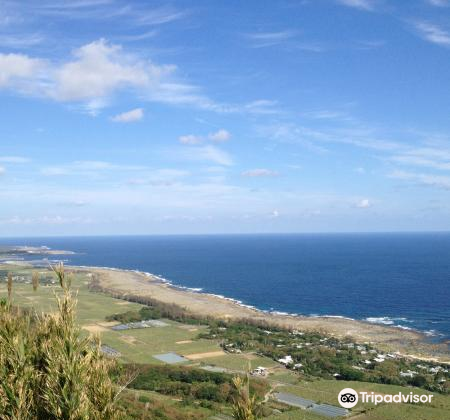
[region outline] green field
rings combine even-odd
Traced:
[[[142,329],[132,329],[117,331],[112,330],[105,320],[108,315],[140,309],[142,305],[129,302],[89,291],[88,287],[89,277],[84,274],[73,275],[72,287],[77,296],[77,319],[80,325],[86,333],[90,332],[99,335],[103,344],[107,345],[121,353],[120,359],[125,362],[162,364],[153,355],[169,352],[173,352],[183,356],[202,353],[217,352],[221,350],[218,342],[213,340],[197,339],[198,334],[209,327],[200,325],[188,325],[168,320],[163,320],[169,325],[164,327],[154,327]],[[34,293],[31,284],[22,283],[13,284],[13,300],[16,305],[28,308],[32,308],[38,312],[51,312],[55,310],[55,294],[60,293],[59,285],[42,286]],[[220,366],[233,371],[245,371],[250,363],[252,368],[258,366],[272,367],[278,364],[269,359],[252,355],[249,361],[247,355],[224,354],[218,357],[199,357],[194,361],[186,363],[196,365],[203,364]],[[22,276],[31,278],[31,269],[7,267],[15,276]],[[0,287],[0,297],[7,295],[6,282],[1,282]]]
[[[431,404],[380,404],[376,405],[368,403],[360,403],[352,410],[352,414],[360,414],[357,419],[366,420],[441,420],[450,418],[450,397],[438,394],[434,394]],[[348,381],[322,380],[318,380],[310,382],[302,381],[295,385],[279,386],[276,391],[288,392],[317,402],[338,405],[337,395],[344,388],[351,388],[357,391],[365,391],[383,394],[397,394],[401,392],[405,394],[412,392],[419,395],[431,393],[422,389],[362,382]]]

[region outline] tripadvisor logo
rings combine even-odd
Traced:
[[[351,408],[355,406],[358,402],[358,393],[354,390],[350,388],[346,388],[342,390],[341,390],[338,396],[338,400],[341,406],[345,408]]]
[[[390,394],[378,394],[374,392],[363,392],[359,392],[362,403],[372,403],[376,405],[380,403],[431,403],[433,395],[429,394],[416,395],[411,392],[408,394],[399,393],[394,395]],[[350,388],[346,388],[341,390],[338,396],[338,401],[341,406],[345,408],[353,408],[359,401],[358,392]]]

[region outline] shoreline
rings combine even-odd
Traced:
[[[400,330],[410,331],[414,333],[418,333],[423,339],[430,341],[430,337],[438,337],[444,334],[435,334],[430,331],[425,331],[412,327],[394,324],[393,320],[401,320],[402,318],[389,317],[385,316],[369,317],[362,319],[353,318],[348,316],[340,315],[322,314],[311,314],[289,313],[284,311],[263,309],[254,305],[246,304],[242,301],[238,299],[218,294],[207,292],[202,287],[194,288],[175,284],[170,280],[155,274],[135,269],[124,269],[111,267],[81,266],[72,266],[75,267],[80,267],[88,269],[99,269],[134,273],[145,276],[153,281],[160,282],[176,290],[197,293],[229,301],[244,308],[253,309],[259,312],[270,315],[278,315],[282,316],[306,318],[340,319],[358,322],[361,322],[367,325],[373,325],[384,326]],[[433,343],[448,343],[450,347],[450,340],[437,340]]]
[[[276,326],[287,328],[314,331],[342,338],[349,337],[360,343],[369,342],[376,345],[382,350],[399,353],[407,357],[450,363],[450,353],[447,342],[437,343],[431,343],[426,333],[412,329],[408,329],[391,325],[382,325],[338,315],[326,315],[310,316],[262,310],[229,297],[204,292],[199,288],[191,288],[175,285],[163,277],[137,270],[130,270],[106,267],[76,266],[72,265],[68,269],[81,272],[95,273],[102,292],[114,294],[119,298],[125,299],[130,296],[147,297],[165,303],[178,305],[195,315],[234,320],[243,319],[248,319],[267,322]]]

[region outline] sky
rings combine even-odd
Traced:
[[[188,1],[58,0],[0,1],[0,236],[161,234],[431,231],[450,231],[450,0],[370,0]]]

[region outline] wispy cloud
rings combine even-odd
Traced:
[[[31,34],[26,34],[22,33],[20,34],[4,34],[0,35],[0,46],[4,48],[15,49],[25,49],[42,43],[46,39],[43,35],[37,33]]]
[[[118,37],[122,41],[127,41],[131,42],[138,41],[146,40],[154,37],[158,34],[158,30],[150,30],[152,31],[148,31],[141,33],[133,35],[125,35]]]
[[[450,33],[435,24],[428,22],[422,21],[414,22],[414,26],[419,35],[424,39],[430,42],[441,46],[450,47]]]
[[[356,203],[356,207],[362,209],[366,209],[371,207],[372,205],[369,199],[365,198],[360,200]]]
[[[428,3],[433,6],[440,7],[446,7],[450,6],[450,1],[448,0],[427,0]]]
[[[215,164],[223,166],[230,166],[234,164],[233,159],[230,154],[223,150],[215,146],[209,145],[204,146],[198,146],[186,147],[180,150],[171,153],[172,156],[176,158],[180,158],[184,160],[213,162]]]
[[[420,185],[435,187],[446,190],[450,190],[450,176],[446,176],[420,173],[401,171],[398,170],[391,173],[389,177],[397,179],[412,181]]]
[[[122,113],[121,113],[112,117],[111,120],[114,122],[127,123],[139,121],[144,117],[144,112],[142,108],[138,108]]]
[[[177,10],[173,8],[167,7],[162,7],[158,9],[140,11],[138,10],[133,14],[135,18],[137,23],[143,25],[157,25],[166,24],[172,22],[177,21],[187,16],[189,12]]]
[[[3,163],[21,164],[30,162],[30,159],[25,157],[19,156],[0,156],[0,162]]]
[[[337,0],[337,2],[345,6],[356,8],[362,10],[368,11],[372,11],[376,9],[375,8],[377,2],[373,0]]]
[[[265,99],[261,99],[253,101],[247,103],[242,107],[234,109],[237,112],[246,112],[251,114],[260,115],[280,114],[281,112],[278,106],[279,106],[278,102],[276,101]]]
[[[231,138],[231,134],[226,130],[224,129],[220,129],[220,130],[208,134],[208,139],[214,142],[218,143],[222,143],[227,141]]]
[[[58,215],[45,216],[37,217],[31,217],[15,216],[8,218],[0,219],[0,225],[30,225],[34,224],[41,225],[43,224],[48,225],[56,225],[79,224],[88,224],[93,223],[93,219],[89,217],[80,217],[82,216],[69,217]]]
[[[124,20],[133,23],[134,26],[153,26],[167,24],[182,19],[188,15],[187,11],[177,9],[171,6],[151,7],[146,7],[145,3],[136,3],[120,4],[113,0],[81,0],[79,1],[64,2],[60,1],[41,2],[30,5],[28,11],[36,16],[51,17],[52,19],[103,20],[107,19],[111,20],[116,19]]]
[[[255,169],[244,171],[241,175],[245,177],[274,177],[279,175],[277,171],[274,171],[269,169],[261,168],[257,168],[259,169]]]
[[[207,142],[208,140],[217,143],[223,143],[229,140],[231,136],[230,132],[224,129],[219,129],[218,131],[212,132],[206,136],[189,134],[190,135],[181,135],[178,139],[181,144],[190,145],[198,145]]]
[[[132,178],[127,181],[127,185],[140,186],[172,186],[176,184],[180,179],[188,177],[191,173],[189,171],[177,169],[159,169],[155,170],[151,170],[146,173],[142,173],[139,177]]]
[[[401,154],[395,154],[389,159],[392,161],[404,165],[425,167],[440,170],[450,171],[450,149],[443,147],[436,148],[436,147],[415,147],[407,149]]]
[[[97,175],[102,172],[109,171],[141,171],[147,169],[143,166],[115,164],[110,162],[102,161],[91,161],[87,160],[85,161],[76,161],[74,162],[56,166],[49,166],[41,169],[41,174],[48,176],[78,175],[84,175],[88,176]]]
[[[252,48],[260,48],[273,46],[278,45],[287,41],[293,38],[297,35],[297,31],[285,30],[284,31],[272,32],[259,32],[255,33],[245,34],[245,37],[250,41],[249,44]]]
[[[188,135],[183,135],[178,138],[180,139],[178,139],[181,144],[190,145],[197,145],[203,142],[203,137],[190,134]]]

